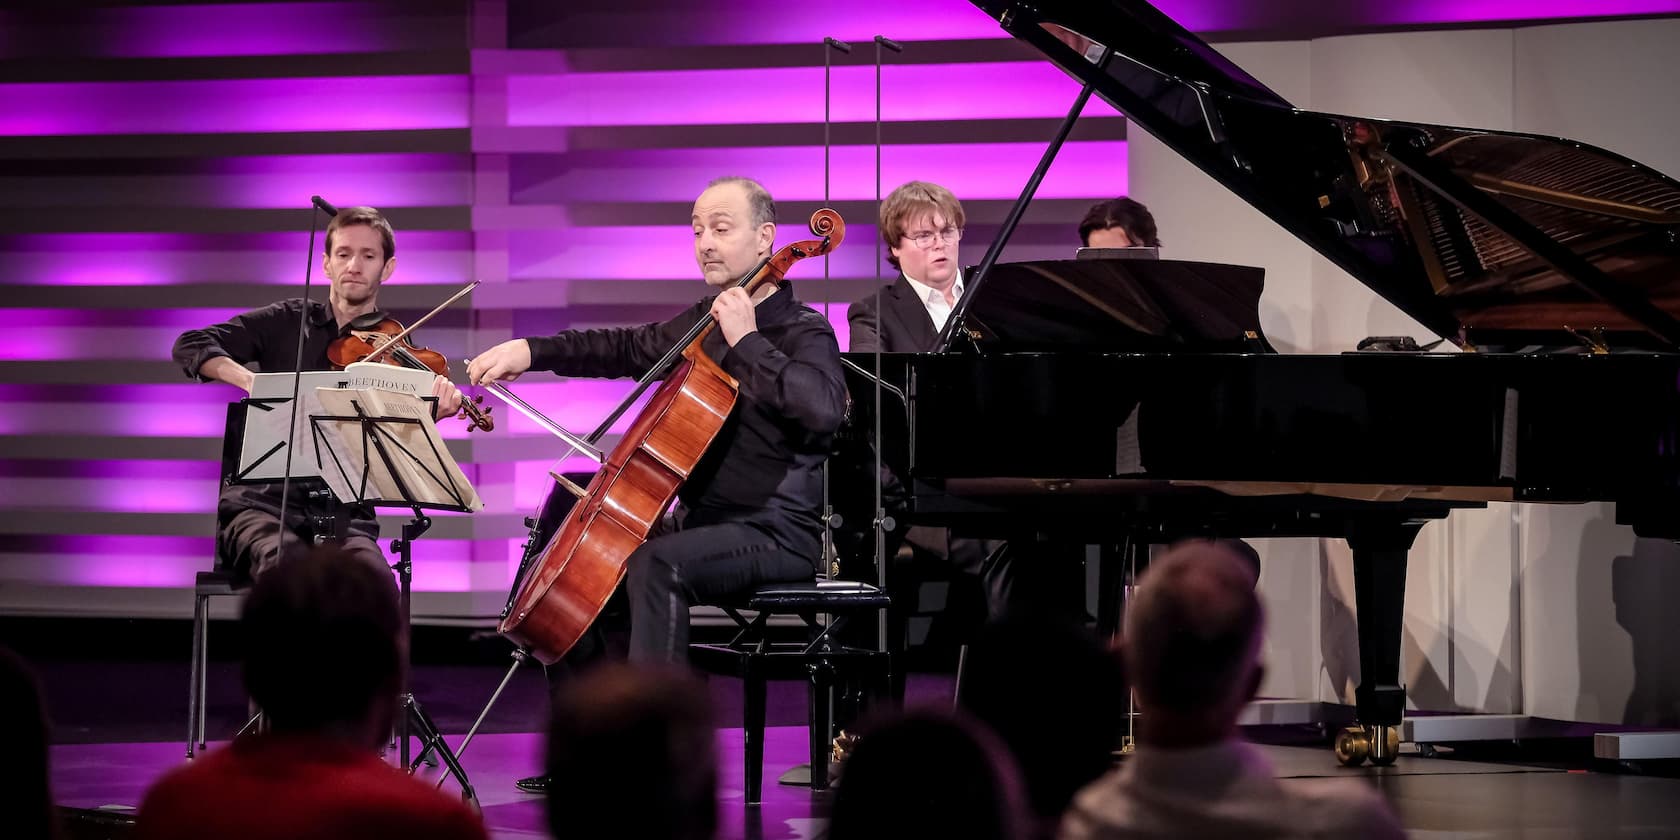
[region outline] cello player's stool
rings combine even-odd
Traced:
[[[800,680],[808,682],[810,714],[809,734],[812,789],[825,791],[831,737],[829,730],[830,689],[838,685],[881,700],[890,693],[891,657],[887,652],[841,645],[833,635],[853,617],[877,612],[890,606],[889,597],[874,586],[861,582],[820,580],[809,582],[764,584],[721,606],[739,627],[736,636],[726,644],[690,644],[690,662],[705,673],[739,677],[743,681],[745,746],[746,805],[757,806],[761,799],[767,684],[769,680]],[[799,615],[810,633],[806,642],[772,642],[768,637],[768,619],[774,615]],[[823,614],[833,617],[827,626],[817,620]],[[750,620],[741,614],[744,610],[758,613]]]

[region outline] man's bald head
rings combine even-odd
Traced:
[[[1209,540],[1179,544],[1153,562],[1144,575],[1126,617],[1125,654],[1128,673],[1144,708],[1190,715],[1227,711],[1234,716],[1255,688],[1263,621],[1250,564],[1230,546]]]

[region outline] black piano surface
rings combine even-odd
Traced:
[[[1282,533],[1285,525],[1196,523],[1219,505],[1255,507],[1264,495],[1324,496],[1290,499],[1284,509],[1328,507],[1399,512],[1406,501],[1420,515],[1442,515],[1447,507],[1493,501],[1618,501],[1623,517],[1645,536],[1674,536],[1680,495],[1680,354],[1351,352],[1333,355],[1280,355],[1265,344],[1258,320],[1259,269],[1191,262],[1122,260],[998,264],[967,312],[967,345],[939,354],[846,354],[855,424],[871,429],[879,412],[881,458],[895,475],[914,480],[901,514],[930,520],[985,512],[977,527],[1003,528],[1011,517],[1056,518],[1055,529],[1105,532],[1138,524],[1111,518],[1087,523],[1088,513],[1124,506],[1114,497],[1151,493],[1173,496],[1189,508],[1179,530],[1192,534],[1244,528],[1252,535]],[[1217,496],[1199,491],[1205,484],[1230,490]],[[1349,506],[1332,500],[1388,503]]]
[[[1616,502],[1618,519],[1645,536],[1680,536],[1680,183],[1631,160],[1566,139],[1313,113],[1295,108],[1141,0],[972,0],[979,7],[1149,132],[1450,343],[1452,352],[1352,352],[1330,355],[1279,355],[1267,344],[1258,317],[1260,269],[1170,260],[996,262],[1000,241],[970,277],[935,354],[845,354],[854,428],[880,432],[874,448],[905,489],[888,512],[907,521],[1002,533],[1028,526],[1080,539],[1165,541],[1186,536],[1343,536],[1353,547],[1361,655],[1359,718],[1366,725],[1398,726],[1405,701],[1398,660],[1407,551],[1423,522],[1490,501]]]

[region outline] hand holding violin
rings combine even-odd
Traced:
[[[369,361],[416,369],[428,369],[436,375],[430,392],[439,400],[436,412],[437,419],[463,414],[470,422],[469,429],[478,428],[490,431],[495,427],[489,409],[481,407],[482,396],[468,401],[449,379],[447,360],[437,351],[415,346],[404,340],[410,330],[393,319],[384,318],[376,322],[362,325],[335,339],[328,345],[328,357],[335,369],[343,369],[354,363]]]
[[[433,380],[432,395],[438,398],[437,413],[438,418],[454,416],[461,411],[463,396],[457,387],[448,379],[443,376],[438,376]]]

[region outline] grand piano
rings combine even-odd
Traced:
[[[1191,536],[1248,537],[1304,536],[1345,538],[1353,553],[1361,681],[1356,690],[1358,724],[1342,733],[1336,752],[1346,763],[1393,761],[1405,702],[1400,650],[1407,553],[1423,523],[1490,502],[1616,502],[1617,519],[1645,537],[1680,538],[1680,202],[1680,183],[1609,151],[1565,139],[1312,112],[1296,108],[1142,0],[973,0],[974,4],[1086,86],[954,310],[936,353],[845,355],[855,421],[903,487],[890,515],[900,520],[1005,536],[1027,528],[1075,540],[1136,546]],[[1260,270],[1166,259],[999,263],[997,257],[1087,96],[1094,94],[1443,339],[1442,353],[1391,343],[1333,355],[1276,354],[1259,326]]]

